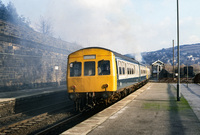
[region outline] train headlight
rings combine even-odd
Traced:
[[[76,88],[76,87],[74,84],[72,87],[71,85],[71,88],[74,92]]]
[[[102,89],[104,89],[108,88],[108,84],[103,84],[102,87]]]

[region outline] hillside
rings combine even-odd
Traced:
[[[192,65],[195,64],[200,64],[200,43],[196,43],[198,44],[185,45],[181,45],[180,48],[180,62],[181,66],[183,64],[187,65],[186,64]],[[154,61],[159,60],[160,60],[165,63],[172,64],[173,62],[173,49],[172,47],[170,48],[164,48],[160,50],[149,52],[145,52],[141,53],[142,57],[142,63],[148,64],[151,65]],[[174,57],[175,55],[174,61],[175,59],[175,65],[177,62],[177,47],[175,47],[175,52]],[[128,56],[132,55],[133,54],[128,54]],[[134,54],[133,55],[134,57]]]

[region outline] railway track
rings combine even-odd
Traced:
[[[105,106],[99,106],[94,109],[89,108],[83,111],[84,112],[79,112],[74,114],[67,118],[62,120],[55,124],[44,129],[34,133],[34,135],[57,135],[65,131],[65,130],[70,128],[83,121],[87,119],[93,115],[103,110],[104,108],[105,110]]]
[[[77,119],[83,115],[83,113],[79,113],[77,114],[71,115],[71,116],[65,119],[64,119],[61,121],[57,123],[56,124],[44,129],[40,131],[35,133],[35,135],[39,135],[52,134],[57,134],[58,132],[58,130],[63,130],[58,128],[61,128],[63,126],[67,126],[65,125],[70,123],[68,122],[75,121],[73,120]]]
[[[54,104],[53,104],[43,107],[38,108],[12,115],[13,116],[4,117],[0,119],[0,122],[4,124],[4,126],[0,127],[0,135],[13,135],[30,134],[33,132],[34,132],[39,129],[47,127],[47,126],[55,123],[70,116],[72,111],[73,111],[73,104],[70,104],[66,106],[67,102],[62,102]]]

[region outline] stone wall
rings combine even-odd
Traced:
[[[81,46],[46,36],[40,33],[34,31],[29,28],[21,27],[0,21],[0,91],[7,91],[24,89],[29,88],[33,88],[54,86],[58,84],[66,84],[66,76],[67,58],[68,54],[72,52],[81,48]],[[58,67],[58,71],[56,68],[54,67]]]

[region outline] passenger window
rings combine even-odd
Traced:
[[[93,62],[85,62],[84,65],[84,75],[87,76],[94,76],[95,74],[95,62],[91,61]]]
[[[123,74],[125,74],[125,68],[123,66],[122,70],[123,68]]]
[[[98,75],[110,75],[110,61],[105,60],[107,61],[103,60],[102,60],[98,62]]]
[[[70,64],[70,77],[81,76],[81,67],[82,63],[80,62],[73,62],[71,63]]]
[[[122,72],[121,67],[119,67],[119,73],[121,76]]]

